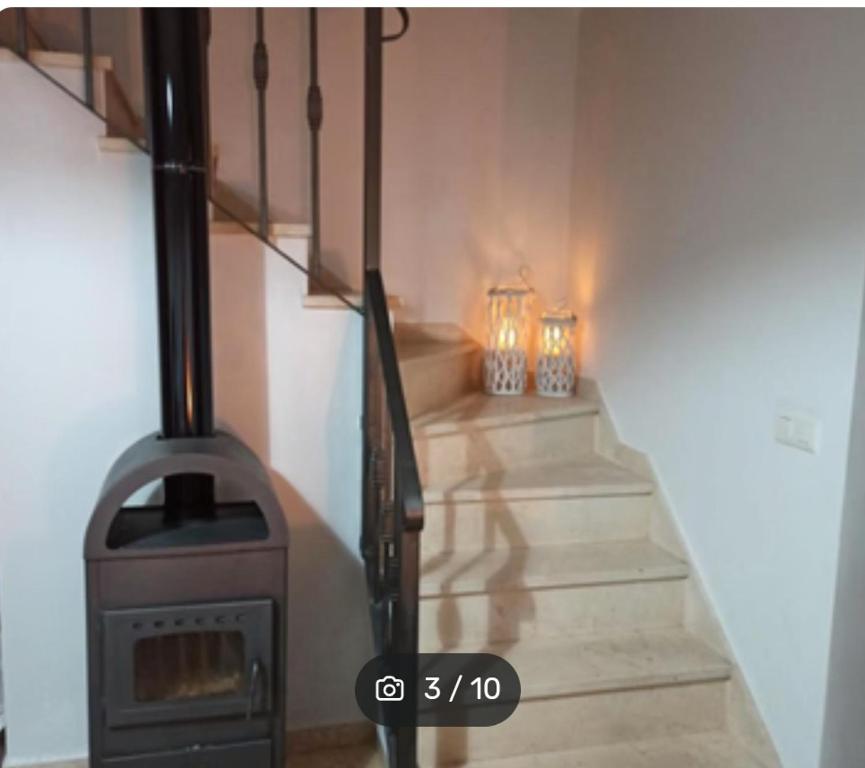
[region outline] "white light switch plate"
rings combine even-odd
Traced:
[[[819,419],[809,413],[779,405],[775,418],[775,438],[778,443],[814,454],[818,453],[822,426]]]

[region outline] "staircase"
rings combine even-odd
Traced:
[[[510,720],[493,728],[420,730],[419,763],[422,767],[464,765],[500,768],[765,768],[777,765],[769,747],[746,743],[734,734],[734,668],[730,661],[687,627],[692,575],[685,559],[654,542],[654,532],[662,530],[662,506],[648,473],[635,471],[613,460],[609,433],[598,398],[490,397],[478,391],[478,351],[457,328],[396,327],[403,379],[413,417],[413,437],[424,489],[426,524],[422,538],[420,627],[421,651],[491,652],[509,660],[522,679],[522,702]]]

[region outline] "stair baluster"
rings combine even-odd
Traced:
[[[269,75],[268,53],[264,37],[264,9],[258,7],[255,12],[256,41],[254,46],[253,59],[253,75],[257,96],[259,199],[259,236],[263,239],[268,239],[269,229],[269,212],[267,166],[266,92]]]
[[[94,83],[92,29],[92,16],[90,8],[81,8],[81,15],[82,37],[82,46],[84,65],[84,82],[85,102],[90,109],[94,109]]]
[[[28,25],[26,11],[23,7],[16,10],[16,46],[19,56],[26,59],[29,54]]]
[[[307,94],[307,120],[310,133],[310,185],[311,235],[309,265],[312,275],[319,275],[321,270],[320,254],[321,244],[320,219],[320,132],[323,120],[323,99],[318,77],[318,26],[317,9],[311,8],[309,12],[309,84]]]

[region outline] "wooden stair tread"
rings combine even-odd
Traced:
[[[558,639],[533,639],[508,643],[497,643],[484,646],[448,648],[449,652],[486,652],[505,658],[516,670],[522,685],[521,702],[554,697],[579,696],[607,692],[727,680],[731,673],[731,663],[701,641],[682,629],[627,631]]]
[[[311,225],[307,223],[283,222],[271,222],[269,226],[269,237],[290,237],[307,238],[311,236]],[[228,220],[210,220],[210,234],[251,234],[248,230],[237,222]],[[258,222],[249,221],[245,223],[253,232],[258,233]]]
[[[475,353],[479,348],[476,342],[471,340],[455,341],[435,340],[431,339],[407,341],[396,338],[397,355],[400,363],[405,364],[427,363],[434,360]]]
[[[39,67],[56,67],[84,69],[84,57],[81,53],[61,51],[52,51],[33,49],[28,52],[29,61]],[[93,58],[93,71],[109,71],[113,69],[113,62],[110,56],[96,54]]]
[[[547,498],[564,498],[584,496],[602,496],[648,494],[654,490],[651,482],[622,467],[597,455],[588,455],[581,459],[559,464],[522,467],[467,477],[443,487],[429,487],[424,489],[424,500],[432,505],[438,503]]]
[[[104,152],[110,152],[136,154],[146,151],[143,145],[136,145],[133,140],[119,136],[98,136],[97,143],[99,149]]]
[[[303,307],[309,309],[348,309],[349,307],[335,295],[330,293],[308,293],[303,298]],[[350,291],[342,294],[352,305],[359,308],[363,306],[364,299],[362,293],[355,291]],[[395,310],[404,306],[404,302],[401,296],[390,294],[387,297],[388,310]]]
[[[491,396],[484,393],[472,393],[443,410],[426,414],[414,420],[412,426],[416,437],[446,434],[470,428],[491,428],[585,415],[598,414],[598,403],[582,398],[551,398],[530,394],[519,396]]]
[[[718,731],[701,734],[680,736],[648,741],[642,741],[563,752],[529,755],[465,763],[466,768],[766,768],[763,764],[730,735]]]
[[[442,553],[428,559],[422,564],[420,590],[423,597],[579,586],[685,578],[688,574],[688,564],[647,540],[608,541],[522,548]]]

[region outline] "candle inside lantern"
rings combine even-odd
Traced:
[[[511,321],[506,321],[499,333],[498,344],[498,349],[503,350],[513,349],[516,347],[517,335],[516,329]]]
[[[576,318],[572,313],[562,310],[546,313],[541,317],[541,343],[537,361],[536,380],[538,393],[547,396],[567,396],[573,394],[576,388],[575,361],[573,342]]]
[[[526,284],[495,287],[488,292],[488,338],[484,359],[484,374],[486,391],[492,394],[521,394],[526,390],[527,376],[528,304],[532,290]]]
[[[543,329],[542,342],[542,354],[558,357],[564,353],[562,342],[564,337],[560,326],[555,325],[553,326],[545,326]]]

